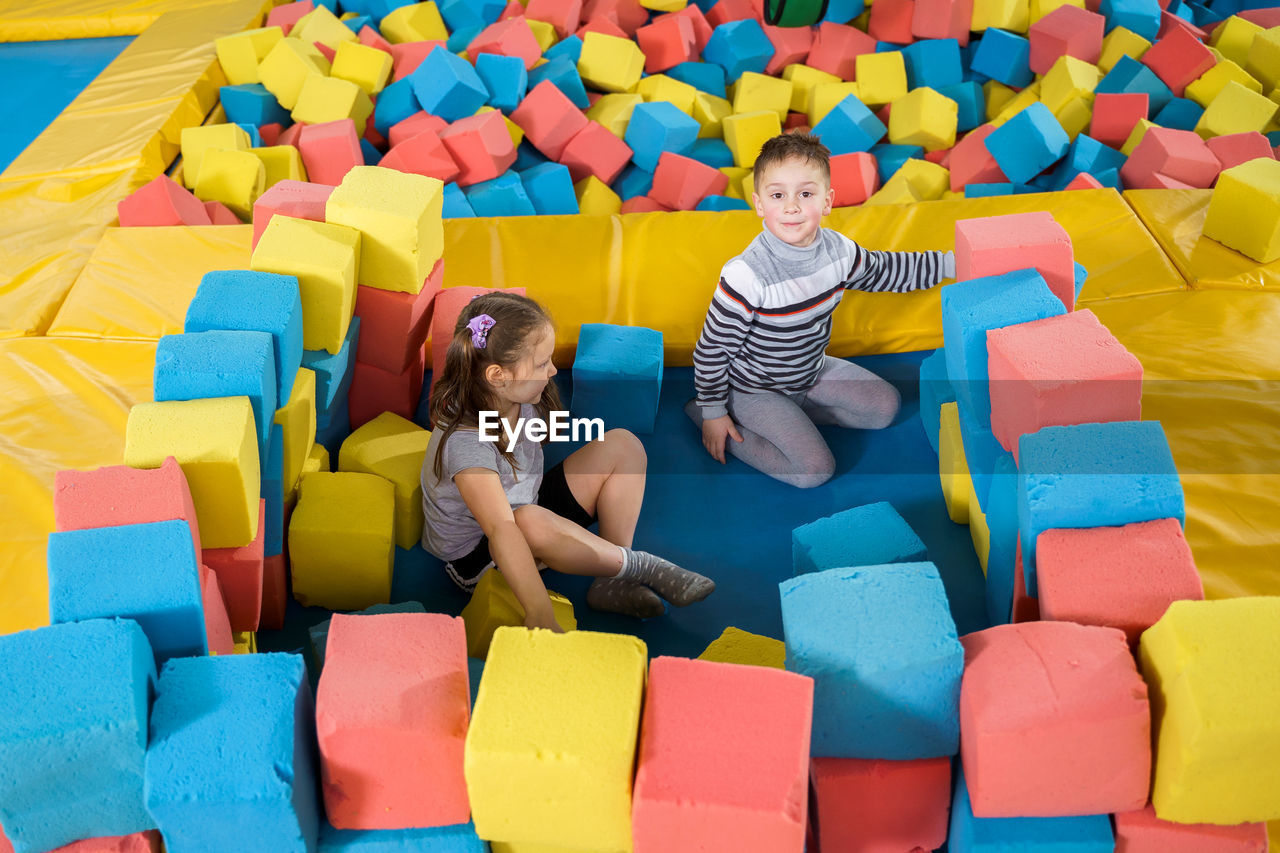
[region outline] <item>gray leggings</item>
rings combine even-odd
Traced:
[[[806,391],[789,395],[772,391],[742,392],[730,389],[727,408],[743,439],[742,443],[727,439],[727,451],[767,475],[800,488],[810,488],[826,482],[834,474],[835,460],[815,424],[833,424],[848,428],[881,429],[892,423],[900,404],[900,396],[896,388],[870,371],[840,359],[825,355],[823,365],[813,386]],[[695,399],[686,406],[686,412],[701,430],[703,417]]]

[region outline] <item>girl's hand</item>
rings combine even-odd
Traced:
[[[731,437],[734,441],[743,442],[742,436],[728,414],[704,421],[702,426],[703,442],[704,446],[710,455],[723,465],[725,462],[726,437]]]
[[[527,614],[524,621],[525,628],[541,628],[550,630],[556,633],[564,633],[564,629],[559,625],[554,616],[554,610],[549,606],[543,610],[535,611]]]

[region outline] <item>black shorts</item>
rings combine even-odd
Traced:
[[[563,461],[544,473],[536,504],[585,528],[595,523],[595,517],[581,506],[570,490],[565,476]],[[464,591],[471,593],[482,574],[495,565],[489,549],[489,541],[486,535],[468,554],[444,564],[446,571],[452,581]]]

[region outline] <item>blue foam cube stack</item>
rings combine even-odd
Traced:
[[[548,162],[530,168],[519,173],[525,192],[538,215],[579,214],[579,207],[570,173],[567,167],[558,163]]]
[[[277,123],[287,126],[293,123],[290,112],[281,107],[276,98],[260,83],[222,86],[220,90],[220,100],[226,113],[228,122],[239,124],[247,124],[259,127],[266,124]]]
[[[885,125],[869,108],[852,94],[843,99],[814,126],[813,134],[819,137],[834,155],[869,151],[887,132]]]
[[[948,848],[953,853],[1011,853],[1015,851],[1041,851],[1051,853],[1112,853],[1115,845],[1110,817],[1106,815],[1059,817],[975,818],[963,773],[957,768],[949,825]]]
[[[663,337],[660,331],[639,327],[592,323],[582,324],[573,367],[573,390],[571,408],[575,417],[602,418],[606,429],[625,428],[637,433],[652,433],[657,413],[663,373]]]
[[[1030,84],[1034,77],[1029,67],[1029,42],[1027,38],[1002,29],[992,28],[985,31],[973,53],[971,68],[985,76],[1011,87],[1022,88]]]
[[[1004,174],[1014,183],[1028,181],[1055,163],[1065,155],[1070,145],[1070,139],[1058,120],[1043,103],[1035,102],[1019,112],[989,135],[983,142]]]
[[[852,508],[798,527],[792,530],[792,549],[793,575],[798,575],[837,568],[926,561],[927,553],[924,543],[889,502],[878,502]]]
[[[320,831],[318,853],[488,853],[490,846],[480,839],[471,823],[423,829],[385,830],[337,830],[324,821]]]
[[[476,57],[475,69],[477,74],[490,94],[489,104],[505,113],[509,113],[516,108],[525,96],[528,86],[528,75],[523,62],[519,57],[512,57],[489,53],[483,53]]]
[[[495,178],[473,184],[463,191],[476,216],[535,216],[537,212],[527,193],[518,173],[508,170]]]
[[[443,47],[436,47],[422,61],[418,68],[404,79],[410,80],[413,93],[422,109],[450,122],[472,115],[487,102],[489,94],[480,78],[470,63]],[[380,99],[385,96],[386,89]]]
[[[660,101],[637,104],[634,108],[624,134],[624,140],[633,150],[632,161],[640,168],[651,173],[656,169],[661,154],[665,151],[686,155],[692,150],[701,128],[697,121],[668,102]]]
[[[245,853],[307,853],[316,849],[319,824],[318,785],[315,770],[314,706],[303,660],[300,655],[274,653],[171,660],[161,672],[151,719],[151,740],[146,759],[146,803],[171,850],[236,850]]]
[[[945,350],[940,348],[922,360],[920,368],[919,387],[919,408],[926,435],[935,453],[938,451],[938,445],[940,426],[941,406],[948,402],[954,402],[956,398],[947,374]]]
[[[97,619],[51,626],[0,636],[0,733],[0,823],[17,853],[51,850],[90,837],[131,834],[156,827],[144,803],[144,765],[150,702],[156,678],[154,656],[145,634],[133,620]]]
[[[811,755],[825,757],[909,760],[955,755],[959,748],[959,694],[964,658],[940,576],[933,563],[923,562],[835,569],[802,575],[780,583],[787,670],[815,678]]]
[[[727,80],[737,80],[745,71],[763,73],[774,55],[774,47],[758,21],[751,19],[731,21],[715,27],[703,51],[703,60],[719,65],[724,69]]]

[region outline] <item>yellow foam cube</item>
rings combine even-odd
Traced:
[[[619,93],[631,91],[643,74],[645,58],[637,44],[631,40],[590,31],[584,37],[577,67],[583,81],[594,88],[607,93]]]
[[[235,124],[223,123],[219,124],[189,127],[181,130],[180,143],[183,164],[182,168],[184,184],[189,190],[195,188],[205,151],[212,148],[249,151],[250,139],[246,131]]]
[[[908,93],[908,84],[903,54],[899,51],[887,51],[878,53],[861,54],[855,58],[855,72],[860,100],[869,106],[879,107],[903,98]]]
[[[1227,18],[1214,29],[1208,42],[1226,58],[1241,66],[1246,65],[1249,51],[1255,36],[1265,30],[1260,25],[1234,15]]]
[[[634,636],[577,631],[562,634],[503,626],[495,631],[465,742],[465,773],[476,833],[482,838],[609,850],[631,850],[631,784],[647,661],[646,645]]]
[[[285,109],[292,110],[296,105],[306,79],[313,74],[328,75],[330,70],[330,62],[312,43],[291,37],[281,38],[259,65],[260,81]]]
[[[1029,0],[974,0],[971,21],[971,31],[984,31],[989,28],[997,28],[1024,34],[1028,32],[1030,21]]]
[[[729,115],[723,119],[722,127],[725,141],[733,155],[735,165],[744,168],[753,167],[764,143],[781,132],[781,122],[776,112],[767,110]]]
[[[749,196],[743,193],[743,178],[752,174],[752,169],[744,167],[732,166],[717,169],[729,178],[729,183],[724,194],[729,197],[750,201]]]
[[[294,121],[309,124],[315,124],[352,118],[357,128],[363,128],[373,111],[373,104],[368,94],[355,83],[334,77],[312,74],[305,79],[291,114]]]
[[[260,62],[283,36],[283,31],[279,26],[253,29],[217,38],[214,42],[216,55],[230,85],[242,85],[260,82],[258,67]]]
[[[558,38],[554,25],[548,22],[535,19],[527,19],[527,23],[534,35],[542,51],[546,51],[547,49],[555,44]]]
[[[963,447],[957,403],[949,402],[941,405],[939,439],[939,469],[942,492],[950,519],[957,524],[968,524],[971,513],[970,509],[971,477]]]
[[[699,91],[695,96],[692,117],[699,122],[700,127],[698,138],[723,138],[723,119],[732,114],[732,106],[728,100],[709,93]]]
[[[1203,230],[1204,236],[1222,243],[1261,263],[1270,263],[1280,258],[1280,161],[1259,158],[1222,171],[1211,195]]]
[[[575,194],[578,201],[580,213],[588,215],[614,215],[620,213],[622,200],[608,185],[591,175],[575,184]]]
[[[326,221],[356,230],[361,236],[359,284],[392,291],[418,293],[443,252],[442,200],[444,183],[437,179],[374,166],[358,166],[348,172],[326,202]]]
[[[611,93],[602,96],[586,112],[587,118],[601,124],[617,137],[623,138],[633,110],[636,105],[644,102],[643,96],[635,93]]]
[[[289,35],[311,43],[320,43],[331,49],[335,49],[344,42],[354,42],[358,40],[357,34],[353,31],[325,6],[317,4],[314,10],[297,21]]]
[[[741,114],[770,110],[776,113],[780,122],[784,121],[790,108],[794,86],[788,80],[753,72],[744,72],[737,82],[732,103],[734,112]]]
[[[952,147],[955,143],[958,114],[958,103],[929,87],[918,87],[893,103],[888,128],[889,141],[894,144],[921,145],[928,152]]]
[[[421,41],[448,40],[449,33],[434,0],[425,1],[399,7],[383,17],[379,25],[379,33],[392,44]]]
[[[494,841],[489,844],[490,853],[617,853],[617,851],[607,850],[593,850],[576,847],[566,847],[559,845],[550,845],[522,842],[506,842]]]
[[[197,515],[203,548],[241,547],[252,542],[258,533],[260,474],[257,431],[249,398],[241,396],[183,401],[139,403],[132,408],[127,419],[123,463],[133,468],[157,469],[169,455],[174,457],[186,476]]]
[[[1264,89],[1269,90],[1280,84],[1280,25],[1256,34],[1250,45],[1245,64],[1246,71],[1263,85]]]
[[[469,657],[481,659],[487,658],[493,635],[498,628],[504,626],[521,627],[526,613],[500,570],[493,569],[484,573],[477,582],[470,600],[461,613],[465,625],[467,641],[467,653]],[[577,624],[572,604],[565,596],[552,590],[548,590],[556,622],[566,631],[576,630]]]
[[[1180,823],[1236,824],[1280,819],[1280,683],[1280,597],[1255,597],[1208,601],[1174,601],[1157,623],[1141,634],[1138,659],[1149,688],[1155,746],[1152,803],[1159,818]]]
[[[395,550],[393,537],[394,489],[389,481],[372,474],[345,472],[308,474],[301,482],[298,501],[289,522],[288,540],[293,596],[305,606],[319,606],[334,610],[361,610],[376,604],[389,604]]]
[[[283,440],[282,481],[284,491],[289,494],[295,489],[302,476],[306,461],[314,443],[317,429],[315,372],[307,368],[299,368],[289,398],[273,415],[273,424],[280,426]]]
[[[1231,59],[1225,59],[1216,64],[1185,88],[1185,97],[1195,102],[1203,108],[1207,108],[1229,82],[1235,82],[1249,90],[1262,94],[1262,85]]]
[[[257,652],[256,632],[250,631],[232,632],[234,648],[234,654],[252,654]]]
[[[640,0],[641,7],[660,12],[674,12],[679,11],[687,6],[687,0]]]
[[[842,82],[841,78],[834,74],[802,64],[794,63],[783,68],[782,78],[792,83],[792,95],[789,107],[791,111],[806,112],[812,87],[820,83],[835,83]]]
[[[642,96],[646,102],[666,101],[692,117],[694,99],[699,90],[688,84],[663,74],[654,74],[638,80],[632,88],[633,92]]]
[[[1147,130],[1158,125],[1146,119],[1139,119],[1132,130],[1121,148],[1122,153],[1129,156],[1141,141]]]
[[[265,176],[265,189],[269,189],[281,180],[307,181],[307,174],[298,149],[291,145],[277,145],[250,149],[251,153],[258,157],[263,164]]]
[[[1033,24],[1058,8],[1065,5],[1070,5],[1082,9],[1087,8],[1083,0],[1030,0],[1029,7],[1029,22]]]
[[[744,200],[753,203],[754,189],[754,169],[745,171],[747,172],[741,176],[741,186]]]
[[[969,529],[972,543],[982,571],[985,577],[987,573],[990,548],[990,531],[987,519],[976,496],[976,492],[970,480],[970,494],[973,495],[969,503]]]
[[[995,116],[991,118],[989,123],[997,127],[1006,122],[1016,114],[1040,99],[1040,80],[1036,82],[1018,92],[1014,97],[1009,100]]]
[[[935,200],[941,198],[943,193],[949,189],[950,179],[949,170],[942,166],[920,158],[910,158],[894,173],[894,177],[906,182],[913,190],[920,200]]]
[[[1123,27],[1116,27],[1104,37],[1101,51],[1097,66],[1104,73],[1110,72],[1124,55],[1134,59],[1140,59],[1151,46],[1151,42],[1139,35]]]
[[[847,97],[851,95],[858,97],[860,93],[859,85],[855,82],[840,82],[838,83],[818,83],[811,88],[806,113],[810,126],[815,126],[836,106]]]
[[[785,669],[785,643],[780,640],[752,633],[731,626],[725,628],[721,635],[710,643],[706,649],[697,658],[701,660],[746,665],[764,666],[779,669]]]
[[[377,474],[393,484],[395,495],[395,538],[397,546],[408,549],[417,544],[422,538],[423,520],[421,476],[426,449],[431,432],[392,412],[384,412],[352,432],[342,444],[339,453],[338,470]]]
[[[302,476],[320,471],[329,472],[331,468],[328,450],[323,444],[313,444],[302,466]]]
[[[335,224],[298,219],[277,214],[272,217],[253,252],[250,265],[253,270],[296,276],[299,282],[303,311],[303,337],[305,349],[338,353],[343,345],[354,309],[356,274],[360,259],[360,233],[354,229]]]
[[[1000,113],[1004,106],[1016,97],[1018,93],[1011,88],[995,80],[990,80],[983,84],[985,107],[984,117],[988,120],[992,120]]]
[[[1095,97],[1095,90],[1102,75],[1097,66],[1071,56],[1063,55],[1056,60],[1040,82],[1040,99],[1050,111],[1056,113],[1074,99],[1082,99],[1091,104]]]
[[[203,201],[220,201],[244,221],[251,220],[253,204],[265,190],[265,168],[263,163],[252,151],[227,149],[214,147],[205,150],[194,190],[195,195]]]
[[[343,42],[337,47],[331,70],[331,76],[354,83],[370,95],[376,95],[384,88],[392,73],[393,63],[391,55],[381,50],[355,42]]]
[[[1092,118],[1092,103],[1084,98],[1076,97],[1068,101],[1053,113],[1072,142],[1077,136],[1088,128]]]
[[[1194,131],[1204,138],[1254,131],[1262,132],[1276,113],[1278,105],[1268,97],[1248,89],[1237,82],[1229,81],[1207,107],[1197,123]]]

